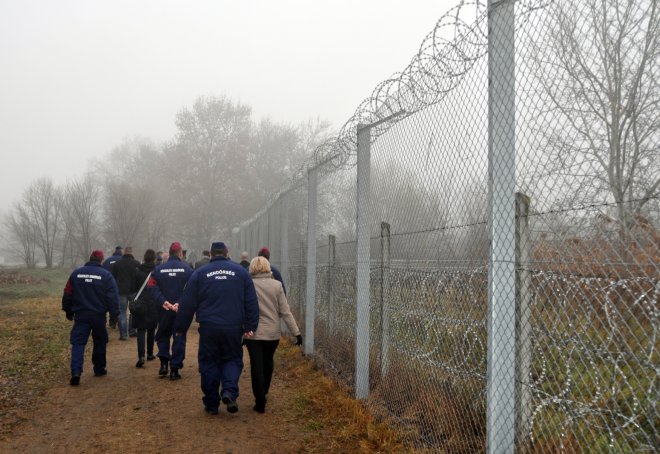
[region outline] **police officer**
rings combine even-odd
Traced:
[[[161,378],[168,375],[168,364],[170,368],[170,380],[176,380],[181,378],[179,371],[183,366],[183,361],[185,357],[186,339],[185,334],[174,338],[171,345],[170,341],[174,334],[174,325],[181,295],[193,271],[183,259],[183,250],[180,242],[173,242],[170,246],[168,260],[157,266],[152,273],[147,285],[148,290],[159,308],[159,319],[158,328],[155,336],[158,347],[158,356],[161,362],[159,373]]]
[[[85,347],[91,333],[93,342],[92,361],[95,376],[102,376],[107,374],[106,365],[106,347],[108,340],[108,335],[105,325],[106,312],[109,312],[111,317],[117,318],[119,314],[119,303],[118,290],[114,277],[102,267],[103,255],[102,250],[94,250],[86,264],[72,272],[65,287],[62,299],[62,308],[65,312],[68,320],[74,321],[70,336],[70,341],[72,346],[71,361],[71,374],[70,385],[75,386],[79,385],[83,368]]]
[[[121,259],[123,255],[123,250],[122,246],[117,245],[119,246],[116,246],[113,254],[104,261],[103,262],[103,266],[106,270],[111,272],[113,267],[114,263]]]
[[[282,286],[285,296],[286,294],[286,289],[281,273],[277,268],[270,264],[272,274],[274,279],[280,282]],[[270,252],[267,247],[263,247],[258,251],[258,256],[266,258],[270,262]]]
[[[226,405],[228,412],[233,413],[238,411],[236,400],[239,394],[238,381],[243,369],[243,353],[241,344],[243,335],[250,338],[257,328],[259,319],[259,308],[254,285],[249,273],[239,264],[227,259],[228,250],[224,242],[213,242],[211,249],[212,257],[210,263],[194,272],[186,287],[177,316],[175,328],[177,338],[186,334],[195,313],[199,326],[199,347],[198,360],[201,377],[201,385],[204,395],[203,400],[205,411],[211,414],[217,414],[220,400]]]

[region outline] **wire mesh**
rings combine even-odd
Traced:
[[[660,444],[660,418],[657,407],[660,385],[660,195],[660,119],[657,69],[660,44],[659,4],[655,0],[505,1],[486,3],[463,1],[439,20],[408,68],[378,86],[336,137],[317,148],[295,178],[262,212],[241,226],[238,237],[256,251],[255,237],[268,244],[286,267],[288,296],[295,316],[304,331],[306,310],[314,308],[314,358],[366,403],[377,419],[390,423],[408,449],[443,452],[655,452]],[[307,168],[319,171],[313,230],[316,244],[309,245]],[[316,248],[314,289],[306,287],[308,247]],[[368,147],[358,141],[358,133],[368,133]],[[363,381],[369,395],[360,395]]]

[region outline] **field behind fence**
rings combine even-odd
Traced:
[[[292,309],[305,335],[305,351],[354,392],[380,419],[390,422],[411,449],[446,452],[654,452],[660,444],[660,416],[657,408],[660,386],[660,95],[657,74],[660,57],[660,8],[657,1],[505,1],[462,1],[439,21],[407,68],[378,85],[336,137],[314,150],[306,167],[254,217],[233,231],[233,247],[254,254],[263,244],[270,247],[273,264],[282,271]]]

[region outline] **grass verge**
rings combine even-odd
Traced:
[[[305,448],[306,452],[361,453],[385,453],[405,451],[395,434],[388,426],[376,422],[367,409],[359,402],[349,396],[346,390],[324,375],[307,359],[303,356],[299,348],[294,347],[284,340],[276,352],[276,374],[292,392],[293,397],[285,404],[285,409],[292,420],[305,421],[300,430],[305,430],[308,435]]]
[[[59,298],[51,296],[47,298],[36,298],[5,301],[0,312],[0,437],[5,437],[17,424],[26,419],[27,410],[35,403],[38,396],[54,382],[65,380],[67,371],[62,365],[67,363],[70,325],[63,322]]]

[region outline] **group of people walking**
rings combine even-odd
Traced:
[[[270,252],[265,246],[251,262],[247,253],[241,254],[241,262],[237,263],[228,258],[228,247],[222,242],[213,242],[210,251],[204,251],[204,257],[192,267],[184,258],[184,250],[179,242],[173,242],[163,260],[158,265],[159,254],[150,248],[145,252],[142,264],[133,257],[131,248],[117,248],[114,254],[104,261],[103,251],[94,250],[86,264],[72,272],[64,289],[62,308],[74,323],[71,332],[71,386],[79,385],[83,369],[85,347],[90,335],[93,340],[92,360],[94,376],[106,375],[106,345],[108,341],[106,314],[110,315],[110,326],[116,321],[120,340],[127,340],[132,328],[137,338],[138,368],[157,357],[160,361],[159,377],[180,380],[185,358],[186,334],[195,316],[199,326],[199,343],[198,362],[205,412],[217,414],[221,401],[230,413],[238,411],[237,399],[239,394],[238,381],[243,370],[243,345],[247,346],[251,367],[252,388],[255,401],[254,410],[264,414],[274,366],[273,358],[281,337],[280,319],[284,320],[289,330],[296,338],[296,345],[302,345],[302,337],[287,302],[285,289],[280,272],[269,264]],[[128,316],[127,310],[132,299],[140,299],[145,310]],[[154,342],[158,350],[154,357]]]

